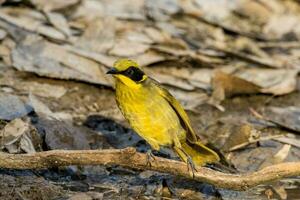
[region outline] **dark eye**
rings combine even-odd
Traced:
[[[133,67],[129,67],[126,71],[126,73],[129,77],[130,76],[134,75],[135,71]]]
[[[132,67],[130,67],[126,70],[122,72],[122,74],[130,78],[131,80],[136,81],[141,81],[143,78],[144,73],[139,68],[131,66]]]

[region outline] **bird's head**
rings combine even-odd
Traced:
[[[108,74],[112,74],[115,78],[119,80],[126,85],[130,87],[138,87],[140,84],[141,83],[147,79],[147,75],[140,69],[138,64],[134,61],[129,59],[119,59],[114,63],[113,68],[112,68],[106,73]]]

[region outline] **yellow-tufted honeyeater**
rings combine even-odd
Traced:
[[[219,161],[219,157],[217,153],[205,146],[200,142],[191,126],[189,118],[181,105],[172,95],[157,82],[149,77],[141,70],[136,62],[128,59],[120,59],[114,63],[113,68],[106,73],[112,74],[116,81],[115,90],[116,88],[116,100],[119,107],[124,116],[128,121],[133,129],[143,138],[148,142],[153,149],[159,151],[161,146],[171,147],[178,155],[182,160],[190,165],[194,168],[194,165],[202,166],[206,163],[211,163]]]

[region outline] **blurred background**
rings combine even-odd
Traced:
[[[114,100],[113,80],[105,74],[117,59],[126,57],[136,60],[150,76],[162,83],[185,107],[197,133],[203,142],[220,153],[228,163],[240,173],[252,172],[277,163],[300,160],[300,86],[299,82],[300,58],[300,2],[295,0],[105,0],[0,0],[0,150],[9,153],[28,153],[56,149],[97,149],[134,147],[144,153],[150,146],[133,132],[119,111]],[[0,169],[0,199],[207,199],[300,199],[300,178],[296,177],[262,185],[245,192],[230,191],[165,174],[149,171],[140,172],[115,166],[73,166],[55,169],[18,171]],[[169,158],[178,159],[172,152],[156,154]]]

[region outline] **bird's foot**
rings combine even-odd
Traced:
[[[197,172],[196,166],[193,161],[191,157],[189,156],[188,155],[187,162],[188,171],[190,171],[190,168],[192,173],[192,177],[194,180],[195,174],[195,172]]]
[[[151,161],[154,161],[155,159],[154,154],[153,154],[151,149],[147,150],[147,154],[146,152],[147,156],[147,165],[151,167],[152,166]]]

